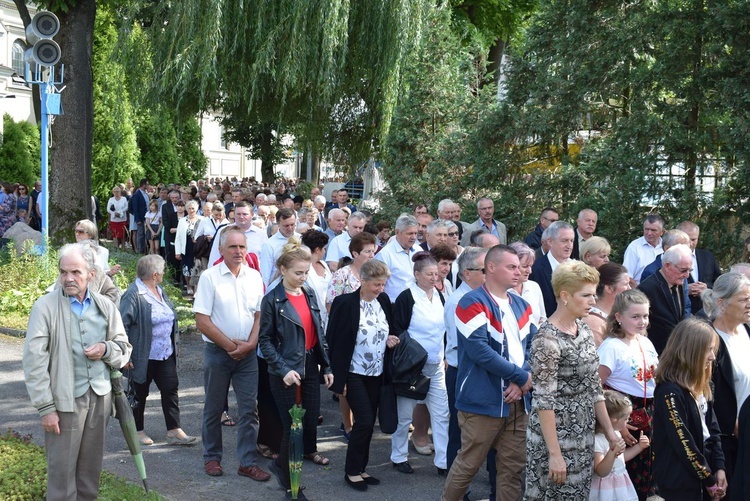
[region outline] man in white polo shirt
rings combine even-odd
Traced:
[[[623,263],[635,284],[639,284],[644,269],[655,260],[657,256],[663,254],[662,243],[662,235],[664,234],[665,222],[663,217],[658,214],[649,214],[644,221],[643,226],[643,236],[631,242],[626,249],[623,260]]]
[[[209,476],[223,476],[221,464],[223,451],[221,418],[227,393],[231,382],[237,394],[239,417],[237,429],[237,452],[239,463],[238,474],[259,481],[267,481],[271,475],[257,466],[256,444],[259,427],[257,408],[258,366],[256,351],[260,322],[260,309],[264,288],[260,274],[246,265],[245,256],[247,251],[245,235],[239,226],[225,228],[219,239],[219,248],[224,261],[201,274],[193,308],[197,326],[206,342],[204,361],[204,392],[205,396],[202,433],[204,468]]]
[[[407,288],[414,282],[414,278],[412,256],[423,249],[416,244],[419,224],[414,216],[408,215],[403,215],[396,221],[395,235],[383,249],[376,254],[375,258],[385,263],[391,271],[391,275],[386,283],[385,291],[393,303],[400,293]]]
[[[343,257],[352,257],[349,249],[349,245],[353,237],[363,232],[366,221],[366,216],[361,212],[354,212],[349,218],[346,231],[337,236],[329,243],[327,253],[325,259],[332,273],[337,270],[339,260]]]

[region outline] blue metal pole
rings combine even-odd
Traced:
[[[40,82],[41,125],[41,170],[42,192],[41,210],[42,218],[42,253],[46,252],[47,239],[49,235],[49,186],[48,163],[48,127],[47,96],[49,84],[45,82]]]

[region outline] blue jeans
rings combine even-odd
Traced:
[[[257,459],[256,444],[259,426],[257,407],[258,365],[256,351],[252,352],[242,360],[236,361],[230,357],[226,351],[212,343],[206,343],[204,362],[204,383],[205,399],[203,415],[202,440],[204,449],[203,457],[204,461],[215,460],[221,461],[223,452],[221,417],[230,383],[232,383],[236,396],[239,416],[237,423],[237,452],[240,466],[249,467],[255,464]]]

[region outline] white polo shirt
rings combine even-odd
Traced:
[[[248,341],[254,322],[254,315],[261,309],[261,302],[264,292],[263,282],[259,273],[245,265],[241,267],[239,274],[236,278],[223,261],[218,265],[208,269],[201,274],[196,294],[194,300],[193,312],[207,315],[220,331],[231,340]],[[204,341],[211,342],[204,334]]]
[[[325,259],[326,262],[338,262],[343,257],[352,257],[352,256],[349,250],[349,246],[352,238],[346,230],[329,242]]]
[[[661,238],[656,247],[651,246],[642,235],[641,237],[631,242],[626,249],[623,260],[623,266],[627,269],[630,276],[638,285],[640,282],[641,276],[645,268],[655,260],[657,256],[663,253]]]
[[[276,272],[276,262],[281,253],[283,247],[291,237],[284,237],[279,230],[276,233],[265,241],[260,251],[260,255],[259,262],[263,283],[267,285],[272,281]],[[299,239],[301,235],[294,231],[293,236]]]
[[[382,249],[375,255],[375,259],[380,260],[388,266],[391,274],[385,285],[385,292],[389,297],[390,301],[393,303],[401,292],[409,287],[414,281],[412,256],[423,249],[415,243],[410,249],[404,250],[395,237]]]
[[[265,231],[253,225],[249,229],[244,232],[246,238],[247,252],[259,256],[263,245],[268,239]],[[236,226],[236,224],[230,224],[220,229],[216,234],[212,241],[212,246],[207,266],[212,267],[215,262],[221,258],[220,249],[219,251],[220,236],[225,229],[230,226]]]

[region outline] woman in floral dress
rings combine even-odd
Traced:
[[[552,284],[558,304],[557,310],[540,328],[532,342],[531,360],[534,396],[527,432],[527,458],[525,500],[564,500],[577,501],[589,498],[593,466],[594,434],[595,419],[599,422],[612,447],[622,442],[613,429],[605,407],[602,389],[598,374],[599,362],[591,331],[581,320],[595,303],[598,272],[593,268],[577,260],[559,264],[552,276]]]

